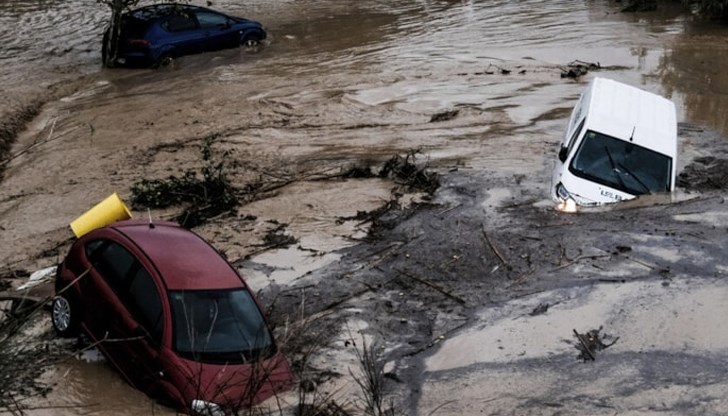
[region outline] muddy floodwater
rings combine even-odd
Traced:
[[[291,183],[196,229],[247,275],[254,290],[272,294],[291,286],[310,287],[333,278],[330,291],[316,289],[318,299],[352,300],[351,293],[366,293],[343,308],[355,326],[383,344],[382,351],[393,356],[386,370],[401,380],[395,389],[403,414],[633,414],[726,414],[725,354],[728,349],[724,323],[714,318],[726,314],[725,260],[716,254],[725,248],[726,215],[721,195],[679,192],[674,209],[664,197],[642,219],[640,206],[596,216],[593,227],[584,217],[554,217],[548,195],[551,166],[571,108],[592,75],[610,77],[668,97],[676,104],[681,130],[678,172],[701,156],[724,154],[728,132],[728,25],[697,20],[673,7],[650,13],[624,14],[610,1],[294,0],[212,1],[214,8],[263,22],[270,36],[258,52],[237,49],[180,58],[161,70],[102,69],[100,65],[100,41],[109,12],[94,1],[0,0],[0,121],[20,132],[6,158],[0,190],[0,267],[4,275],[19,269],[30,271],[53,265],[64,255],[72,237],[67,223],[114,191],[128,201],[131,185],[142,178],[163,178],[199,164],[199,148],[204,138],[217,133],[216,149],[229,151],[239,183],[262,179]],[[413,149],[445,178],[430,220],[394,229],[406,237],[351,259],[368,232],[366,221],[351,220],[361,211],[372,211],[391,199],[396,183],[381,178],[321,180],[354,165],[380,166],[386,159]],[[171,412],[130,387],[101,359],[69,357],[42,376],[55,386],[47,397],[29,399],[33,414],[163,414]],[[449,256],[426,271],[441,274],[468,257],[452,247],[479,247],[493,257],[462,270],[489,276],[455,288],[457,296],[442,287],[456,277],[436,285],[456,306],[407,299],[409,286],[384,291],[391,279],[361,288],[354,285],[370,275],[377,277],[372,258],[385,263],[384,254],[402,250],[399,260],[411,258],[406,246],[430,233],[448,233],[433,253]],[[622,333],[611,358],[590,369],[574,367],[571,322],[585,316],[580,332],[601,326]],[[523,231],[500,250],[514,253],[524,246],[534,248],[499,262],[483,235],[486,222],[507,237],[509,224]],[[347,377],[353,357],[334,336],[333,347],[315,359],[318,366]],[[572,287],[537,287],[537,271],[517,268],[514,258],[565,275]],[[625,245],[651,260],[624,261],[615,269],[599,260]],[[298,243],[279,250],[265,250],[264,237],[280,225]],[[601,69],[576,80],[560,76],[566,65],[575,60],[599,64]],[[619,389],[635,371],[636,353],[652,357],[639,379],[648,380],[649,388],[632,385]],[[532,317],[528,312],[544,302],[554,306],[554,315]],[[662,263],[679,265],[667,285],[659,280]],[[505,304],[506,288],[528,286],[515,303]],[[173,218],[173,211],[134,212],[136,217]],[[574,232],[574,223],[586,229],[583,241],[553,231]],[[690,408],[692,382],[706,402]],[[567,398],[552,386],[578,386],[578,391]],[[570,245],[586,241],[600,248],[592,253]],[[499,273],[507,273],[508,285],[489,283]],[[406,195],[404,205],[423,202],[422,195]],[[674,236],[681,227],[690,227],[693,238]],[[595,380],[601,371],[606,378],[581,386],[572,379]],[[351,380],[335,390],[354,395]],[[577,277],[599,281],[601,285],[587,288]],[[391,320],[392,308],[412,314]],[[51,324],[44,320],[38,328],[49,337]],[[683,371],[667,381],[670,365]],[[598,261],[595,267],[581,265],[582,259]],[[442,121],[432,117],[447,112],[453,115]],[[691,367],[695,350],[703,360]],[[669,329],[662,322],[680,315]],[[711,278],[691,286],[692,277]],[[652,240],[639,232],[661,234]]]

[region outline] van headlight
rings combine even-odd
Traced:
[[[577,212],[577,204],[575,200],[569,192],[565,188],[560,182],[556,188],[556,193],[558,198],[558,202],[556,208],[557,210],[562,212],[573,213]]]
[[[559,183],[556,188],[556,193],[560,200],[569,200],[569,199],[573,200],[573,198],[563,185],[562,183]]]
[[[603,203],[593,201],[570,192],[564,187],[562,183],[559,183],[556,188],[557,203],[557,209],[564,212],[577,212],[577,207],[594,207],[603,205]]]
[[[191,408],[193,414],[201,416],[224,416],[226,415],[222,408],[217,404],[201,400],[196,399],[192,401]]]

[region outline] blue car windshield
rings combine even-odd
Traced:
[[[253,362],[273,354],[275,348],[271,334],[258,308],[249,291],[245,289],[228,290],[182,291],[170,291],[169,295],[173,318],[173,348],[180,356],[197,361],[231,363]]]
[[[663,192],[669,192],[671,187],[672,159],[667,156],[624,140],[620,140],[594,131],[587,131],[584,138],[568,169],[576,176],[634,195],[639,195]]]

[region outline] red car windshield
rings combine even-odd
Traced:
[[[248,290],[242,289],[233,290],[173,291],[169,293],[173,317],[173,348],[179,355],[196,361],[222,363],[236,363],[253,362],[270,356],[276,351],[271,335],[256,304]]]

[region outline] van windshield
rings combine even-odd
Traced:
[[[672,158],[646,148],[593,131],[587,131],[583,140],[569,167],[570,171],[577,176],[634,195],[638,195],[670,191],[671,183]]]
[[[171,291],[169,295],[173,318],[173,348],[179,355],[192,360],[206,362],[230,363],[253,362],[271,355],[275,352],[271,335],[256,304],[248,290],[241,289],[231,290]]]

